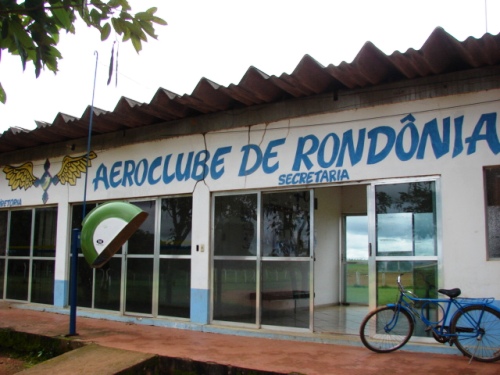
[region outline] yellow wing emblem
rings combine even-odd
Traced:
[[[62,165],[60,171],[56,175],[60,183],[64,184],[68,183],[73,186],[76,185],[76,180],[81,177],[81,174],[86,172],[87,162],[87,154],[81,156],[75,157],[66,156],[63,158]],[[92,166],[91,165],[91,160],[97,157],[96,153],[92,150],[88,155],[88,167]]]
[[[33,162],[27,162],[17,167],[9,166],[5,166],[3,171],[6,175],[6,179],[8,180],[8,185],[11,186],[11,190],[22,189],[26,190],[35,184],[38,178],[33,175]]]

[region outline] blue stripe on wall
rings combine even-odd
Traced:
[[[191,289],[191,302],[190,317],[192,323],[203,324],[209,324],[209,290],[203,289]]]
[[[54,287],[54,306],[63,307],[68,305],[68,298],[69,292],[68,294],[69,286],[69,281],[65,280],[55,280]]]

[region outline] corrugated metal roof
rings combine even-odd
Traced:
[[[221,86],[205,78],[200,80],[191,95],[178,95],[160,87],[149,103],[142,103],[123,97],[119,101],[113,111],[105,111],[94,108],[92,131],[95,135],[187,118],[206,114],[303,97],[331,92],[340,89],[354,89],[398,81],[500,64],[500,34],[496,35],[486,34],[478,39],[470,37],[461,43],[441,28],[436,28],[420,50],[409,49],[403,53],[397,51],[388,56],[369,41],[365,44],[351,63],[343,62],[336,66],[330,65],[325,67],[308,55],[304,56],[291,74],[283,74],[279,76],[270,76],[254,67],[250,67],[237,85]],[[36,122],[37,127],[33,130],[10,128],[0,136],[0,153],[35,147],[54,143],[87,137],[91,107],[89,105],[80,118],[59,113],[52,124],[44,122]]]

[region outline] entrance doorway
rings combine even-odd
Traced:
[[[319,188],[315,190],[316,201],[314,214],[315,226],[315,251],[314,284],[314,331],[324,333],[347,334],[358,334],[360,323],[368,311],[369,295],[369,266],[368,215],[368,206],[367,185],[350,185]]]

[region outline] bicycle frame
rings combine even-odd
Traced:
[[[401,274],[397,280],[399,295],[395,303],[382,306],[368,313],[360,325],[360,337],[363,344],[369,349],[378,353],[388,353],[400,349],[408,342],[415,330],[415,323],[419,320],[426,326],[425,331],[432,334],[433,338],[440,343],[454,345],[468,358],[484,362],[491,362],[500,360],[500,309],[493,304],[495,298],[462,298],[460,289],[439,289],[439,293],[443,294],[447,298],[420,298],[410,291],[405,289],[401,283]]]
[[[478,319],[474,319],[466,313],[465,316],[469,326],[460,328],[459,332],[449,333],[449,323],[458,312],[464,312],[464,308],[471,305],[488,306],[500,312],[500,309],[493,305],[494,298],[426,298],[419,298],[410,291],[405,290],[400,280],[401,274],[398,278],[399,297],[397,302],[393,304],[387,304],[388,307],[397,309],[398,313],[394,314],[393,320],[387,324],[386,330],[389,331],[397,324],[398,314],[401,309],[405,310],[410,314],[415,324],[418,318],[424,323],[428,331],[432,331],[435,339],[439,342],[444,343],[449,341],[453,345],[453,338],[459,336],[465,336],[473,338],[477,337],[481,334],[479,328],[483,315],[482,312]],[[430,321],[424,310],[434,305],[438,315],[438,321]],[[415,305],[421,304],[420,312]]]

